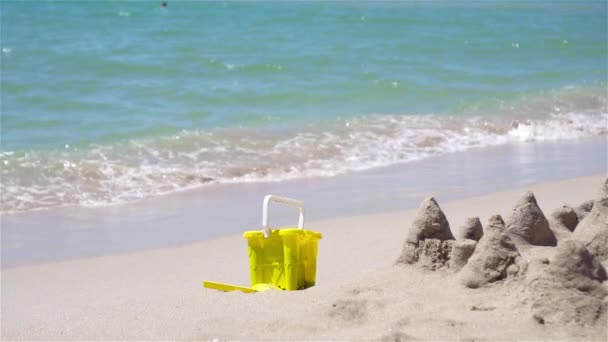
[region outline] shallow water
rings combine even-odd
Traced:
[[[605,2],[404,2],[170,2],[166,9],[153,2],[1,2],[2,121],[0,138],[1,196],[0,212],[15,212],[69,205],[98,206],[127,202],[176,191],[226,183],[246,183],[333,176],[414,161],[473,148],[522,142],[573,139],[606,135],[608,123],[606,86],[608,53],[607,6]]]

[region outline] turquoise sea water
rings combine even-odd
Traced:
[[[607,2],[468,1],[448,2],[212,2],[169,1],[165,9],[156,1],[57,1],[43,2],[1,1],[0,6],[1,107],[0,166],[2,171],[0,212],[11,212],[65,205],[100,205],[123,202],[212,183],[274,181],[302,177],[327,176],[421,159],[438,154],[512,142],[579,138],[607,134],[608,16]]]

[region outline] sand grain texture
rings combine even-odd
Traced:
[[[594,202],[591,210],[577,226],[571,238],[580,241],[588,248],[591,253],[602,260],[608,259],[608,180],[607,178],[601,189],[599,197]]]
[[[366,341],[385,340],[547,340],[606,341],[607,328],[598,323],[588,325],[551,323],[553,318],[546,315],[547,324],[540,324],[534,319],[531,304],[521,305],[523,280],[490,283],[474,290],[463,286],[458,275],[443,267],[433,272],[417,267],[395,267],[392,263],[402,248],[404,224],[413,222],[417,214],[414,209],[397,212],[331,219],[307,223],[309,228],[324,233],[319,245],[317,286],[303,291],[273,291],[251,294],[237,292],[227,293],[201,288],[202,279],[244,285],[250,284],[246,243],[239,234],[179,247],[4,269],[2,273],[2,340],[214,340],[362,340]],[[509,204],[515,202],[524,188],[444,203],[441,207],[446,216],[454,222],[464,222],[468,217],[477,216],[485,223],[492,214],[510,212]],[[563,202],[578,203],[593,197],[601,178],[595,176],[527,186],[534,191],[542,208],[558,208]],[[536,247],[553,253],[554,247]],[[539,271],[549,266],[539,262]]]
[[[572,324],[582,326],[606,325],[608,303],[605,299],[608,294],[608,289],[600,283],[607,279],[606,271],[596,258],[589,252],[581,242],[571,240],[562,242],[557,247],[555,253],[548,266],[528,283],[525,287],[526,301],[530,304],[534,319],[543,324]]]
[[[591,211],[593,207],[594,201],[595,200],[589,200],[582,203],[578,206],[574,208],[576,215],[577,213],[577,218],[579,222],[583,220]]]
[[[476,248],[478,242],[474,240],[466,239],[464,240],[458,240],[453,243],[450,257],[449,258],[449,266],[453,271],[457,271],[464,267],[467,263],[470,258],[473,254]]]
[[[551,230],[555,236],[558,241],[561,241],[569,238],[576,227],[578,223],[578,217],[575,210],[567,205],[565,205],[553,211],[550,215],[548,220]]]

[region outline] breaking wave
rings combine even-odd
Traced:
[[[432,156],[475,148],[519,142],[571,139],[608,134],[608,115],[605,94],[595,96],[580,103],[566,99],[547,102],[532,100],[500,106],[493,115],[394,115],[372,114],[308,124],[304,127],[289,127],[257,129],[231,128],[210,131],[186,130],[171,136],[134,139],[108,145],[95,145],[83,147],[66,146],[60,150],[0,151],[1,181],[0,185],[1,201],[0,211],[6,213],[32,210],[67,205],[95,206],[122,203],[162,194],[218,183],[273,182],[306,177],[329,177],[345,173],[418,160]]]

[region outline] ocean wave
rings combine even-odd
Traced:
[[[261,130],[235,128],[212,131],[183,131],[176,135],[155,138],[131,140],[111,145],[80,148],[67,145],[62,150],[40,151],[0,151],[1,178],[1,212],[8,213],[68,205],[94,206],[124,203],[152,196],[219,183],[273,182],[306,177],[325,177],[423,159],[431,156],[482,147],[518,142],[571,139],[608,134],[608,114],[603,105],[599,109],[566,113],[562,107],[554,106],[550,114],[534,119],[523,119],[516,116],[492,116],[396,115],[374,114],[310,125],[304,130],[294,128]],[[521,113],[522,107],[510,108]]]
[[[249,64],[239,64],[226,62],[212,58],[208,58],[203,60],[203,64],[211,68],[219,69],[223,69],[231,71],[243,71],[249,73],[268,72],[272,72],[281,71],[285,68],[280,64],[267,63]]]

